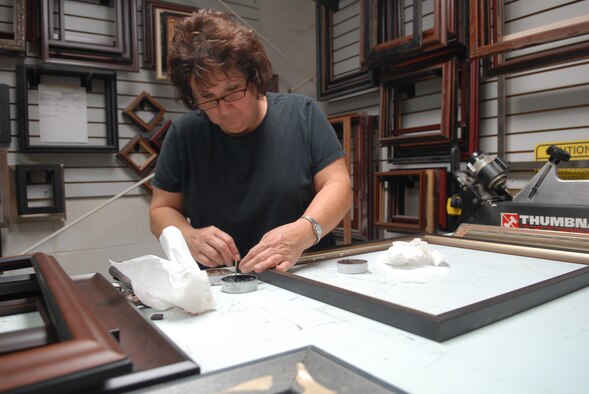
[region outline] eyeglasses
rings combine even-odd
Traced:
[[[206,111],[214,108],[218,106],[220,101],[222,100],[226,102],[234,102],[241,99],[241,98],[245,97],[248,88],[248,84],[246,82],[246,87],[243,89],[235,91],[224,96],[218,99],[209,100],[204,102],[197,105],[197,108],[202,111]]]

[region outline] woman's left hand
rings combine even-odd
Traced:
[[[252,271],[261,272],[267,269],[275,268],[281,271],[286,271],[295,264],[305,249],[313,245],[314,241],[314,236],[308,221],[304,219],[300,219],[294,222],[280,226],[266,233],[257,245],[253,247],[241,261],[239,267],[242,272],[247,273]]]

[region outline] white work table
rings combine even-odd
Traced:
[[[221,292],[221,286],[213,286],[212,291],[217,304],[214,310],[194,316],[177,309],[165,310],[163,320],[154,323],[198,364],[204,374],[298,348],[313,345],[350,364],[398,388],[413,393],[461,392],[470,393],[577,393],[589,390],[589,288],[585,288],[492,324],[442,342],[436,342],[306,297],[264,282],[259,282],[257,291],[244,294],[228,294]],[[466,251],[457,253],[442,247],[442,251],[448,256],[448,267],[423,266],[410,269],[393,268],[377,262],[378,252],[354,257],[369,259],[369,274],[348,275],[336,273],[334,264],[323,262],[320,269],[312,264],[293,270],[299,275],[337,282],[341,286],[379,293],[389,300],[399,297],[414,308],[439,312],[440,304],[451,305],[456,302],[467,304],[497,291],[503,291],[578,268],[577,264],[536,260],[529,263],[525,258],[510,256],[497,259],[485,254],[472,256]],[[148,308],[142,310],[148,316],[157,311]]]

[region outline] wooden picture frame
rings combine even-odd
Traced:
[[[373,178],[373,170],[369,163],[374,159],[373,144],[373,117],[365,114],[355,113],[330,116],[328,120],[334,129],[344,149],[346,156],[349,160],[349,170],[352,181],[353,195],[352,207],[350,211],[333,231],[334,235],[345,244],[373,239],[373,234],[369,229],[373,227],[372,202],[369,196],[369,190],[372,190]]]
[[[165,80],[169,79],[167,75],[167,57],[168,49],[172,43],[175,26],[181,19],[192,14],[188,12],[175,11],[171,11],[161,8],[156,8],[154,11],[154,26],[155,36],[154,40],[155,44],[155,62],[156,78],[159,80]]]
[[[118,152],[118,124],[116,112],[117,102],[116,73],[107,71],[89,70],[66,68],[58,68],[46,66],[20,65],[16,68],[18,125],[20,136],[19,140],[21,153],[47,153],[52,152],[69,153],[95,153]],[[35,105],[29,101],[29,90],[36,90],[43,76],[60,76],[80,79],[81,86],[85,87],[88,95],[99,95],[104,108],[104,130],[96,130],[96,134],[89,133],[89,144],[74,143],[70,144],[53,144],[41,142],[39,136],[32,133],[29,124],[29,107]]]
[[[142,177],[146,176],[155,164],[158,156],[158,152],[155,149],[149,142],[149,141],[138,135],[137,135],[127,143],[119,153],[117,153],[117,158],[123,162],[137,174]],[[141,155],[145,160],[138,161],[134,157],[135,154]]]
[[[149,141],[150,143],[155,149],[158,153],[160,151],[163,144],[163,142],[168,131],[170,126],[173,124],[172,120],[167,120],[162,126],[149,137]]]
[[[31,256],[21,256],[13,260],[0,259],[0,270],[5,271],[33,267],[35,275],[5,277],[0,286],[3,301],[0,310],[5,314],[14,308],[14,304],[5,304],[4,301],[38,298],[44,307],[42,315],[46,314],[46,335],[35,331],[35,345],[47,338],[51,341],[43,346],[31,347],[27,346],[26,333],[12,332],[0,334],[0,342],[3,347],[0,351],[0,361],[3,366],[0,370],[0,391],[13,390],[23,387],[47,392],[69,390],[100,383],[104,380],[130,371],[132,366],[126,355],[122,352],[111,334],[97,329],[101,325],[87,308],[74,285],[55,259],[39,252]],[[21,341],[25,350],[15,351],[14,341]]]
[[[135,0],[121,0],[113,2],[107,2],[101,1],[96,4],[89,4],[78,5],[88,8],[87,12],[95,12],[112,16],[112,30],[107,33],[97,34],[93,30],[81,31],[81,27],[75,25],[73,16],[65,12],[66,4],[69,0],[41,0],[41,55],[44,63],[51,64],[80,66],[85,67],[95,67],[104,69],[128,71],[139,71],[138,41],[137,36],[137,8]],[[102,7],[104,12],[99,8],[93,10],[89,7]],[[68,22],[74,26],[69,27]]]
[[[331,99],[373,88],[377,83],[374,71],[363,69],[359,56],[357,63],[351,70],[339,71],[340,64],[346,64],[351,61],[343,52],[351,50],[349,42],[351,38],[346,38],[346,44],[335,44],[342,38],[335,35],[339,25],[348,22],[350,9],[343,9],[335,10],[317,1],[316,12],[317,28],[316,32],[317,48],[317,61],[318,73],[317,84],[318,100],[325,100]],[[348,5],[348,8],[359,6],[359,2]],[[338,23],[338,17],[344,20]],[[360,47],[360,36],[357,41]],[[353,31],[345,35],[353,35]]]
[[[518,72],[588,57],[589,49],[589,41],[585,41],[554,47],[537,52],[527,54],[509,59],[505,59],[504,53],[556,42],[573,37],[589,34],[589,13],[573,17],[536,28],[532,28],[507,35],[503,34],[503,0],[469,0],[470,50],[471,59],[487,59],[485,73],[490,76]]]
[[[361,0],[361,33],[362,39],[361,54],[362,64],[366,67],[373,68],[393,63],[397,63],[410,57],[419,57],[448,46],[462,39],[458,27],[458,20],[462,7],[454,1],[442,0],[433,0],[433,13],[427,15],[422,8],[422,1],[411,1],[412,27],[412,34],[403,34],[402,28],[408,23],[405,19],[406,7],[403,1],[390,2],[383,0]],[[427,17],[433,18],[432,27],[424,29],[423,19]]]
[[[421,143],[431,141],[449,141],[454,138],[455,116],[457,108],[458,74],[458,62],[455,57],[445,62],[419,70],[411,74],[398,75],[394,80],[389,80],[381,85],[380,104],[380,129],[379,140],[382,145],[387,145],[417,141]],[[409,127],[402,127],[402,92],[409,90],[411,95],[414,90],[415,83],[429,78],[440,78],[440,119],[439,123]]]
[[[589,285],[589,258],[588,254],[546,249],[529,246],[508,245],[443,236],[424,235],[419,238],[431,245],[439,245],[468,250],[482,251],[551,260],[555,262],[571,262],[581,265],[578,269],[524,286],[517,289],[439,314],[428,313],[370,296],[301,276],[293,272],[283,272],[275,270],[268,270],[259,274],[260,280],[297,293],[423,337],[440,342],[459,336],[560,297]],[[391,246],[391,239],[374,242],[352,245],[304,254],[297,264],[320,264],[324,261],[384,250]],[[416,237],[412,236],[408,238],[398,238],[394,240],[409,240]]]
[[[161,121],[167,110],[154,98],[143,90],[123,111],[123,115],[134,123],[144,133],[149,133],[153,131]],[[146,121],[137,113],[141,111],[154,113],[149,121]]]
[[[189,15],[198,9],[197,8],[159,0],[143,0],[142,6],[143,16],[143,40],[144,48],[143,53],[144,65],[151,68],[155,68],[156,63],[155,46],[155,33],[160,25],[155,23],[155,11],[160,9],[172,12],[180,12]]]
[[[381,228],[398,231],[423,232],[426,227],[426,201],[432,197],[428,195],[428,181],[431,186],[426,170],[393,170],[395,171],[377,172],[374,175],[375,179],[374,206],[375,215],[374,220],[374,224],[377,228]],[[416,188],[417,194],[417,211],[416,215],[410,214],[409,209],[410,201],[407,201],[407,190]]]
[[[26,49],[26,28],[27,0],[13,0],[12,12],[13,16],[11,23],[13,27],[13,29],[9,31],[4,30],[0,30],[0,53],[5,52],[12,52],[23,53]]]
[[[20,392],[60,392],[64,391],[114,393],[126,392],[158,383],[200,373],[200,367],[172,342],[117,289],[101,274],[90,274],[69,278],[54,258],[41,253],[30,256],[19,256],[8,258],[0,258],[0,272],[33,267],[35,274],[0,278],[0,316],[23,313],[39,310],[45,325],[0,334],[0,362],[7,368],[0,369],[0,390],[12,390]],[[107,347],[114,344],[117,354],[124,356],[119,369],[99,365],[92,369],[87,369],[87,364],[100,362],[101,352],[113,352]],[[44,366],[54,360],[51,368]],[[78,351],[68,356],[66,351]]]

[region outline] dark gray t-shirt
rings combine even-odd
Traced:
[[[313,176],[335,160],[345,155],[335,132],[318,106],[312,99],[302,95],[267,93],[268,106],[266,116],[256,131],[240,136],[231,136],[223,132],[200,111],[193,111],[174,121],[166,136],[159,156],[153,185],[168,192],[182,192],[184,196],[184,213],[189,219],[192,226],[198,228],[214,225],[233,237],[243,258],[267,231],[284,224],[294,221],[302,215],[314,196]],[[333,245],[333,237],[327,236],[317,247]]]

